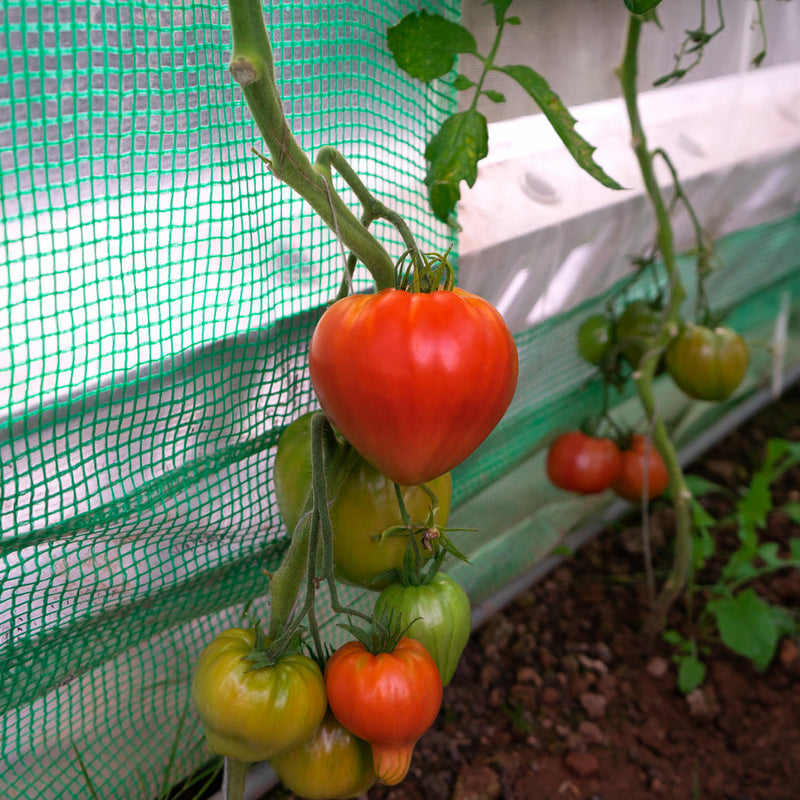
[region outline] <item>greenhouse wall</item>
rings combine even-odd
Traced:
[[[0,793],[5,798],[86,798],[89,780],[100,798],[153,797],[210,761],[188,689],[201,647],[221,629],[269,612],[268,579],[286,549],[288,534],[277,514],[271,471],[278,437],[287,424],[315,404],[305,364],[311,330],[338,288],[342,254],[334,235],[255,155],[260,138],[227,67],[231,46],[227,8],[218,2],[25,3],[0,0],[0,164],[2,168],[2,233],[0,237],[0,599]],[[626,280],[632,256],[653,240],[649,211],[629,154],[629,136],[613,79],[625,18],[611,1],[577,3],[556,19],[547,0],[519,5],[523,22],[502,57],[531,57],[565,99],[603,166],[627,188],[615,193],[582,174],[527,99],[512,94],[492,115],[489,153],[471,190],[464,187],[458,236],[431,215],[424,183],[426,142],[461,102],[446,79],[424,86],[398,71],[385,46],[385,30],[419,5],[401,0],[349,4],[301,1],[265,4],[288,122],[307,153],[335,143],[374,193],[408,219],[426,250],[454,248],[460,284],[496,302],[514,332],[521,360],[518,391],[506,416],[484,445],[455,471],[452,526],[472,529],[458,539],[472,563],[450,565],[477,608],[527,573],[574,530],[607,511],[613,499],[605,494],[579,502],[546,483],[542,461],[553,435],[580,422],[598,403],[602,387],[574,350],[575,331],[585,315],[604,306]],[[727,43],[685,83],[644,92],[644,123],[672,154],[715,240],[722,269],[711,278],[711,294],[732,325],[765,346],[755,349],[745,383],[723,407],[685,401],[666,379],[658,383],[659,406],[682,445],[765,388],[777,392],[800,363],[797,310],[800,287],[800,71],[792,45],[800,26],[797,4],[778,3],[768,23],[768,55],[758,72],[747,66],[754,46],[750,2],[726,22]],[[643,83],[669,68],[688,1],[674,4],[653,41]],[[462,16],[484,42],[491,28],[480,3],[469,2]],[[635,425],[642,421],[631,393],[620,394],[615,412]],[[390,250],[402,251],[401,237],[388,225],[376,222],[375,233]],[[462,17],[458,1],[438,0],[425,6],[454,20]],[[318,606],[332,642],[338,639],[323,593]],[[346,601],[366,609],[372,596],[345,588]],[[354,288],[368,290],[369,274],[358,269]],[[676,219],[680,242],[687,244],[687,220]],[[581,58],[563,59],[566,41]]]

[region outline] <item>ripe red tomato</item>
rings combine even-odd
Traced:
[[[730,328],[711,329],[700,325],[686,324],[668,347],[666,353],[666,366],[676,385],[691,397],[702,400],[719,402],[727,399],[742,381],[748,365],[748,348],[742,337]]]
[[[518,357],[514,340],[502,317],[490,303],[459,288],[422,293],[387,288],[373,295],[351,295],[333,304],[322,316],[312,337],[309,354],[310,377],[321,406],[333,426],[378,470],[395,482],[408,486],[426,482],[452,469],[474,451],[502,418],[514,394],[518,373]]]
[[[652,442],[648,445],[647,438],[640,434],[633,434],[630,448],[622,451],[621,456],[622,461],[620,473],[612,486],[613,491],[620,496],[631,501],[641,501],[645,485],[645,459],[647,455],[647,498],[654,498],[660,496],[666,489],[669,483],[669,476],[662,457]]]
[[[566,490],[584,494],[598,493],[610,487],[617,477],[621,468],[621,456],[618,446],[610,439],[590,436],[579,430],[563,433],[552,443],[548,452],[546,467],[548,477],[555,486]]]
[[[434,721],[440,708],[443,692],[440,674],[435,662],[421,642],[403,636],[392,652],[371,654],[360,641],[351,641],[339,648],[326,663],[325,678],[330,708],[343,726],[371,744],[376,775],[389,786],[398,783],[407,775],[416,742]]]

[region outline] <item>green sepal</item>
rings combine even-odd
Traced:
[[[349,633],[371,653],[375,655],[393,652],[402,638],[418,618],[413,619],[406,625],[402,625],[402,615],[390,611],[377,616],[373,615],[370,628],[363,628],[352,623],[339,623],[338,626]]]

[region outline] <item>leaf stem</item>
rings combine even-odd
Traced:
[[[253,118],[271,154],[270,167],[276,178],[283,181],[308,202],[320,217],[367,268],[373,277],[378,289],[394,287],[394,264],[384,247],[365,227],[333,189],[324,173],[313,166],[291,132],[284,113],[275,77],[272,49],[266,28],[262,0],[228,0],[233,41],[230,71],[242,90]]]

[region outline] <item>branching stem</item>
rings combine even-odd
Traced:
[[[367,229],[332,188],[329,177],[311,163],[291,132],[285,117],[275,77],[272,50],[265,24],[262,0],[229,0],[233,47],[230,70],[234,78],[240,85],[254,120],[271,154],[270,167],[276,178],[283,181],[308,202],[324,222],[341,237],[341,242],[367,267],[379,289],[394,287],[394,263],[384,247]]]

